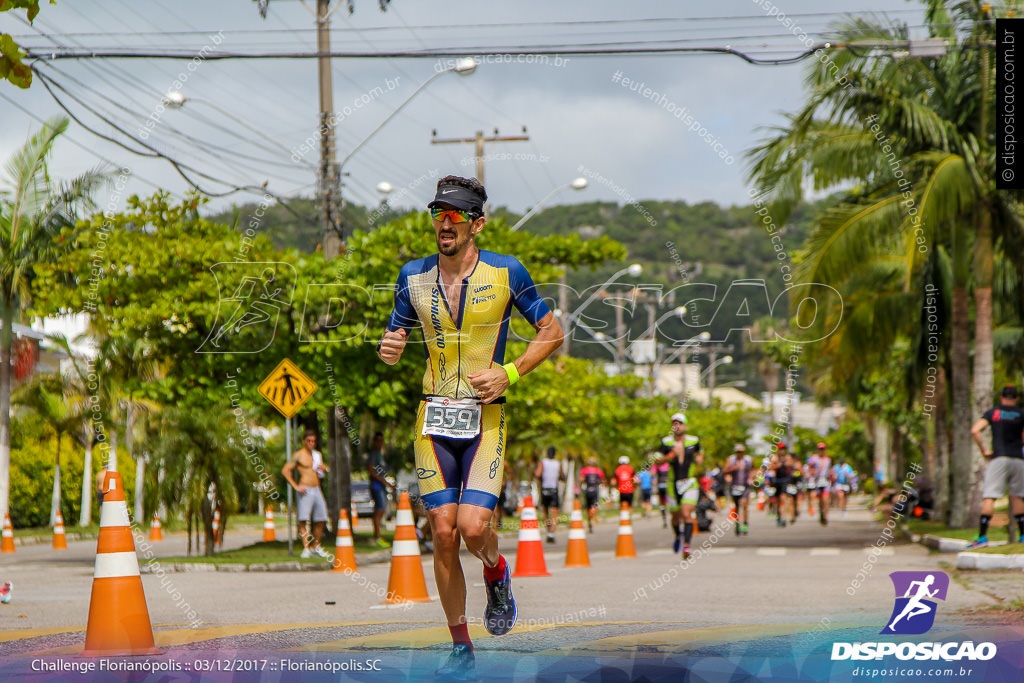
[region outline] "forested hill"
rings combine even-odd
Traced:
[[[641,262],[645,267],[645,273],[661,276],[667,282],[678,281],[682,271],[671,252],[673,248],[692,279],[707,274],[712,277],[763,278],[778,287],[782,284],[776,248],[769,233],[753,206],[722,207],[710,201],[692,205],[682,201],[643,200],[636,205],[621,205],[611,202],[593,202],[549,207],[531,218],[523,229],[541,235],[576,232],[585,236],[605,235],[622,243],[628,250],[631,262]],[[288,208],[278,205],[270,206],[258,222],[258,230],[279,246],[310,252],[316,249],[320,236],[316,204],[310,199],[289,200]],[[408,209],[398,211],[347,204],[343,212],[346,230],[366,230],[406,213]],[[802,206],[782,231],[781,240],[787,258],[798,250],[809,232],[811,219],[821,203]],[[248,204],[210,218],[231,224],[236,218],[241,229],[254,220],[257,204]],[[520,216],[499,207],[492,216],[515,222]],[[607,264],[610,273],[622,264]]]

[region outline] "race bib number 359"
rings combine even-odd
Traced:
[[[425,409],[422,432],[423,435],[439,436],[457,439],[471,439],[478,435],[480,431],[481,408],[478,402],[472,400],[464,401],[446,399],[429,399]]]

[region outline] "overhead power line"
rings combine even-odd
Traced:
[[[317,59],[321,58],[342,59],[428,59],[473,57],[481,55],[568,56],[648,55],[724,54],[736,56],[751,64],[764,66],[792,64],[808,58],[818,50],[826,48],[826,43],[821,43],[792,57],[773,59],[761,59],[730,47],[685,47],[675,46],[605,47],[563,48],[511,46],[500,47],[490,46],[458,49],[376,52],[332,51],[328,53],[310,52],[287,52],[267,53],[245,52],[210,52],[202,56],[203,61],[290,59]],[[162,51],[90,50],[55,49],[45,52],[29,49],[29,57],[45,61],[65,59],[155,59],[192,60],[198,58],[194,50],[185,51],[169,50]]]

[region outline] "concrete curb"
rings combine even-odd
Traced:
[[[960,553],[966,550],[971,542],[966,540],[947,538],[929,534],[921,538],[921,543],[927,547],[940,552],[956,552]],[[1006,541],[994,541],[988,544],[992,547],[1006,545]]]
[[[1017,554],[1013,555],[1006,555],[984,554],[972,552],[960,552],[957,556],[956,569],[968,569],[984,571],[1024,569],[1024,555]]]
[[[23,537],[15,536],[14,541],[16,545],[25,546],[51,544],[53,540],[53,534],[43,536],[33,536]],[[90,534],[66,533],[66,541],[97,540],[99,534]]]
[[[140,563],[140,573],[144,574],[197,571],[202,572],[290,572],[323,571],[331,570],[333,566],[332,562],[326,561],[319,563],[301,562],[297,560],[268,563],[226,563],[220,564],[197,562],[187,562],[163,563],[158,557],[153,562]],[[357,555],[357,565],[363,565],[375,564],[390,562],[391,556],[390,548],[361,555]],[[156,570],[152,565],[158,565]]]

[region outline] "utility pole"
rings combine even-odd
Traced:
[[[329,260],[340,255],[343,245],[343,240],[338,202],[340,185],[335,149],[332,78],[330,52],[330,17],[340,4],[336,5],[335,10],[330,9],[330,0],[317,0],[316,19],[317,33],[319,100],[320,164],[318,176],[323,256]]]
[[[476,131],[473,138],[450,138],[440,139],[436,137],[436,129],[432,134],[431,144],[473,143],[475,146],[476,178],[481,184],[485,185],[484,173],[485,169],[484,157],[485,143],[494,142],[529,141],[529,137],[526,133],[525,125],[522,130],[523,135],[503,136],[499,135],[498,129],[494,129],[494,135],[486,138],[483,131]]]

